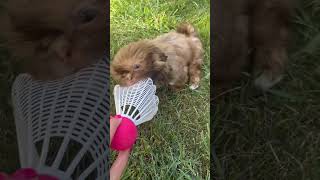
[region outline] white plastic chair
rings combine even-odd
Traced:
[[[103,59],[97,63],[74,74],[59,80],[51,81],[35,81],[27,74],[22,74],[17,77],[13,85],[12,92],[15,119],[21,167],[30,167],[35,169],[40,173],[51,175],[55,176],[62,180],[77,179],[81,180],[86,179],[108,180],[109,176],[108,156],[109,152],[109,89],[109,64],[107,59]]]

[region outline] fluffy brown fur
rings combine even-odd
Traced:
[[[5,13],[2,17],[1,33],[7,40],[7,46],[13,54],[20,59],[24,59],[25,71],[31,73],[37,79],[54,79],[63,77],[80,69],[96,61],[104,55],[107,40],[106,11],[106,0],[43,0],[8,0],[6,15]]]
[[[111,64],[111,74],[114,80],[115,80],[122,85],[130,85],[138,81],[147,77],[151,77],[157,84],[166,85],[176,90],[183,88],[188,81],[190,81],[191,87],[189,88],[194,89],[198,88],[200,82],[201,66],[203,61],[202,58],[203,51],[201,42],[193,26],[189,24],[185,23],[177,27],[176,31],[169,32],[151,40],[147,39],[131,43],[119,50],[115,56]]]
[[[239,80],[243,71],[251,71],[247,68],[252,68],[255,86],[263,90],[269,89],[280,80],[285,69],[285,65],[288,59],[287,54],[287,49],[289,38],[289,19],[292,14],[294,4],[293,0],[239,0],[235,1],[231,0],[224,0],[222,1],[215,1],[213,11],[214,22],[213,29],[214,35],[213,72],[213,84],[215,88],[215,93],[219,93],[231,87],[232,82]]]

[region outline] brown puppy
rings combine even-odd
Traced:
[[[59,0],[55,1],[47,0],[8,0],[6,15],[5,13],[2,17],[2,23],[1,32],[7,40],[7,45],[11,52],[20,59],[24,59],[25,71],[29,72],[37,79],[54,79],[59,78],[74,72],[98,60],[104,54],[107,40],[106,5],[106,1],[102,0]]]
[[[215,93],[218,93],[231,87],[231,84],[240,78],[243,71],[250,71],[249,67],[253,73],[255,86],[263,90],[267,90],[280,81],[284,72],[287,59],[287,49],[289,37],[289,21],[293,10],[294,2],[291,0],[239,0],[235,1],[231,0],[225,0],[221,1],[215,1],[213,10],[214,26],[213,24],[214,40],[213,56],[214,58],[212,67],[213,69],[213,84],[215,88]]]
[[[122,85],[131,85],[138,81],[147,77],[151,77],[158,84],[166,85],[176,90],[183,88],[188,81],[190,81],[190,88],[195,89],[199,87],[201,70],[203,49],[202,48],[202,44],[193,26],[186,23],[179,26],[176,31],[173,31],[162,35],[154,39],[134,42],[120,49],[115,56],[111,64],[111,72],[113,79]]]

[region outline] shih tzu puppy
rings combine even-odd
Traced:
[[[255,87],[262,90],[267,90],[279,82],[282,78],[286,65],[288,61],[287,48],[289,44],[289,31],[290,17],[292,16],[294,8],[294,0],[262,0],[258,1],[252,0],[224,0],[222,1],[215,1],[213,9],[213,40],[214,42],[212,68],[213,66],[213,78],[215,93],[219,93],[219,91],[224,91],[232,87],[232,83],[238,81],[242,75],[242,72],[252,72]]]
[[[120,84],[126,86],[132,85],[138,81],[147,77],[151,77],[157,85],[163,85],[175,90],[182,89],[189,81],[191,90],[199,87],[201,75],[201,66],[203,62],[203,50],[201,42],[194,27],[191,24],[185,23],[178,26],[176,30],[159,36],[153,39],[146,39],[135,42],[133,42],[122,48],[117,52],[111,64],[111,74],[114,80]]]
[[[106,0],[59,0],[55,1],[49,0],[10,0],[6,5],[6,11],[1,15],[2,23],[0,29],[2,34],[6,40],[6,45],[13,55],[20,59],[23,64],[24,71],[30,73],[36,79],[48,80],[60,78],[72,73],[95,62],[105,54],[107,41],[107,29]]]

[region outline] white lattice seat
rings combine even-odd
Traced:
[[[27,74],[22,74],[17,77],[13,85],[12,92],[15,119],[21,167],[31,167],[36,169],[40,173],[44,173],[58,177],[61,179],[96,179],[98,180],[109,179],[108,171],[109,135],[109,67],[107,59],[103,59],[96,64],[82,70],[77,73],[56,81],[35,81]]]

